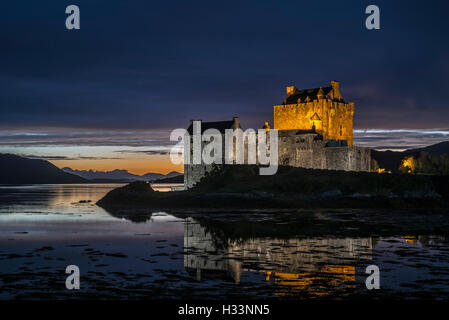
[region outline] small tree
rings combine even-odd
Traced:
[[[401,163],[399,167],[399,171],[403,173],[414,173],[416,170],[416,165],[417,163],[414,157],[415,156],[408,156],[403,159],[402,159]]]
[[[378,162],[373,158],[371,158],[371,172],[383,173],[386,170],[384,169],[379,167]]]
[[[449,155],[445,154],[439,155],[433,155],[425,152],[421,152],[413,156],[408,156],[403,159],[399,168],[400,171],[404,173],[428,174],[435,175],[449,175]]]

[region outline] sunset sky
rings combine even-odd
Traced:
[[[418,1],[185,1],[115,1],[111,0],[31,1],[16,0],[0,2],[0,153],[10,153],[47,159],[59,167],[102,170],[126,169],[133,173],[182,171],[182,167],[170,164],[167,153],[173,143],[169,141],[170,130],[187,127],[190,119],[202,119],[206,121],[229,120],[238,115],[244,128],[260,128],[266,120],[272,123],[272,107],[283,100],[287,84],[303,88],[327,86],[330,80],[339,80],[344,99],[355,102],[355,144],[383,149],[401,149],[427,145],[449,139],[449,43],[446,38],[449,31],[449,2],[445,0],[428,2]],[[379,5],[381,13],[381,29],[374,31],[365,29],[365,8],[370,4]],[[71,4],[79,5],[81,13],[81,30],[65,29],[65,7]]]

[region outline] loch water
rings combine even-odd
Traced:
[[[181,299],[188,298],[227,299],[231,298],[258,299],[349,299],[372,296],[376,297],[443,299],[449,298],[449,241],[444,235],[394,234],[381,236],[366,234],[356,236],[352,233],[305,234],[296,228],[293,221],[304,213],[292,211],[263,210],[247,212],[175,212],[153,212],[140,215],[121,216],[105,211],[94,203],[119,184],[71,184],[65,185],[0,185],[0,299]],[[69,264],[80,268],[80,290],[67,290],[65,283],[68,274],[64,272]],[[380,273],[380,290],[368,290],[365,283],[368,276],[365,269],[370,265],[378,265]],[[319,216],[322,212],[317,211],[306,214]]]

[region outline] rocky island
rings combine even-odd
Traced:
[[[146,208],[150,210],[161,209],[202,209],[224,208],[243,209],[280,208],[290,209],[313,208],[389,208],[393,209],[436,208],[449,208],[449,182],[446,176],[398,174],[383,174],[364,172],[354,172],[308,169],[285,166],[279,167],[277,174],[270,176],[258,176],[258,166],[247,165],[235,166],[230,165],[209,173],[194,187],[187,190],[166,193],[154,191],[147,182],[135,182],[113,190],[98,201],[98,205],[106,209],[131,208]]]

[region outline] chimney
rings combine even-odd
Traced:
[[[330,82],[333,89],[335,90],[339,90],[339,81],[332,81]]]
[[[202,120],[200,119],[198,120],[190,120],[189,123],[191,125],[193,125],[193,122],[196,121],[201,121],[202,123]]]
[[[332,81],[330,82],[333,90],[333,98],[339,100],[343,99],[342,98],[342,96],[340,92],[339,83],[338,81]]]
[[[287,96],[293,95],[298,89],[296,88],[298,87],[292,86],[287,86],[286,88],[287,94]]]
[[[240,128],[239,117],[234,116],[233,119],[233,123],[234,121],[232,128],[233,126],[233,130],[234,129]]]

